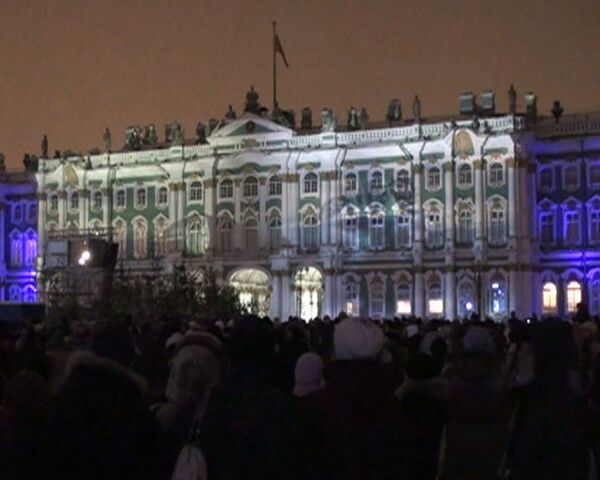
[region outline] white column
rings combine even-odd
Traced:
[[[536,169],[536,165],[532,163],[533,164],[528,165],[527,175],[528,182],[527,189],[531,200],[529,212],[529,227],[528,233],[533,241],[538,240],[537,219],[537,192]]]
[[[335,315],[333,306],[334,302],[334,285],[333,270],[327,268],[324,273],[324,280],[323,311],[321,317],[328,315],[333,318]]]
[[[513,311],[519,311],[519,283],[518,281],[519,273],[517,270],[515,265],[512,265],[509,271],[509,300],[508,298],[509,314]]]
[[[516,171],[514,158],[511,158],[506,161],[507,167],[508,200],[508,232],[509,238],[516,238],[516,212],[517,208],[516,183]]]
[[[483,183],[483,160],[479,159],[474,162],[475,176],[474,175],[475,187],[475,240],[477,244],[482,245],[484,234],[484,206]]]
[[[178,183],[170,183],[169,186],[169,203],[168,207],[169,225],[169,245],[169,251],[173,252],[178,250],[178,244],[177,231],[178,227],[177,222],[177,217],[178,199],[177,195]]]
[[[102,219],[104,227],[108,229],[111,227],[110,222],[109,214],[111,205],[111,200],[112,190],[108,188],[102,188],[101,192],[102,194]]]
[[[234,250],[241,250],[243,247],[243,227],[242,223],[241,200],[241,179],[237,178],[234,181],[234,219],[233,242]]]
[[[87,230],[87,221],[89,205],[89,191],[85,187],[79,190],[80,201],[79,210],[79,220],[80,230]]]
[[[335,246],[338,244],[339,209],[339,200],[338,193],[340,180],[339,180],[337,171],[330,172],[329,201],[330,210],[329,215],[329,243]]]
[[[445,214],[446,250],[453,249],[454,243],[454,162],[450,161],[443,164],[444,178],[444,188],[445,204],[444,208]]]
[[[329,180],[331,172],[322,172],[320,176],[321,188],[321,245],[329,245],[330,243],[329,237],[330,227],[330,204],[331,200],[330,193],[330,180]]]
[[[292,289],[291,289],[289,273],[288,271],[282,271],[280,276],[281,280],[281,317],[281,321],[287,321],[289,317],[293,311],[293,307],[294,301]]]
[[[345,310],[344,300],[343,295],[344,295],[343,282],[342,274],[338,271],[334,279],[333,286],[334,284],[333,301],[333,305],[332,307],[334,316],[337,316],[341,311]]]
[[[425,299],[424,282],[423,273],[421,267],[415,267],[414,288],[414,316],[423,318],[425,312],[424,307]]]
[[[298,239],[300,215],[298,206],[299,200],[299,174],[293,173],[288,176],[289,183],[288,223],[288,234],[289,244],[293,247],[297,247],[299,243]]]
[[[215,197],[215,181],[211,178],[204,180],[204,212],[208,233],[208,250],[210,255],[214,255],[216,247],[216,220]]]
[[[277,271],[272,271],[272,285],[270,301],[269,316],[273,321],[276,317],[281,319],[281,307],[282,303],[281,298],[281,272]]]
[[[285,174],[281,176],[282,178],[282,196],[281,213],[282,217],[281,220],[282,226],[281,224],[282,240],[281,238],[282,245],[289,245],[289,214],[290,192],[290,188],[289,175]]]
[[[453,270],[452,266],[446,266],[444,276],[444,296],[445,298],[444,303],[444,307],[445,317],[450,320],[454,320],[456,317],[456,295],[455,274]]]
[[[185,225],[184,219],[185,215],[185,197],[186,191],[184,182],[180,182],[178,185],[177,196],[178,201],[177,212],[177,243],[179,250],[184,251],[185,249],[185,236],[184,229]]]
[[[261,249],[269,249],[268,225],[266,215],[266,203],[268,192],[267,177],[259,177],[259,209],[258,232],[258,244]]]
[[[417,163],[414,167],[414,243],[419,246],[422,242],[423,228],[422,201],[422,178],[423,166]]]
[[[63,190],[58,191],[58,217],[59,229],[64,229],[66,220],[66,205],[67,199],[66,192]]]
[[[37,233],[38,237],[37,246],[38,266],[42,267],[47,237],[46,228],[47,196],[47,192],[38,192],[37,195],[38,202],[37,209],[38,207]],[[6,238],[6,233],[4,227],[4,215],[0,215],[0,230],[2,238]],[[4,242],[0,242],[0,262],[5,263],[4,250]]]

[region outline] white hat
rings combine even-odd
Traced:
[[[363,359],[371,359],[376,357],[380,352],[383,346],[385,340],[384,335],[380,328],[372,322],[353,318],[347,318],[336,325],[334,332],[334,343],[335,357],[340,360]]]

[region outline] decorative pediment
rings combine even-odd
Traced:
[[[474,148],[472,140],[470,134],[465,130],[460,130],[455,134],[453,144],[454,152],[457,156],[461,157],[465,157],[469,156],[474,155]]]
[[[71,164],[67,164],[64,169],[65,179],[66,184],[68,185],[72,185],[73,186],[78,185],[78,176],[76,171],[73,165]]]
[[[218,129],[208,137],[208,141],[211,146],[215,147],[233,144],[241,143],[249,147],[257,146],[259,141],[266,140],[271,141],[286,140],[291,139],[295,132],[268,119],[251,113],[246,113],[238,119]]]

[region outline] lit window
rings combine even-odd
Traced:
[[[348,249],[354,250],[358,249],[358,218],[353,208],[349,207],[346,213],[346,217],[344,220],[344,233],[343,237],[344,247]]]
[[[373,193],[378,193],[382,191],[383,189],[383,173],[380,171],[376,171],[372,173],[370,181],[370,191]]]
[[[254,177],[249,177],[245,179],[243,189],[244,197],[257,197],[258,195],[258,180]]]
[[[503,279],[493,279],[491,285],[491,313],[494,315],[502,315],[506,314],[506,287],[505,283]]]
[[[490,166],[490,184],[497,186],[503,184],[504,180],[503,175],[503,167],[501,163],[495,163]]]
[[[102,192],[98,191],[95,191],[93,197],[93,209],[96,210],[101,210],[102,208]]]
[[[313,251],[318,249],[318,243],[319,231],[318,222],[315,216],[309,215],[304,218],[303,224],[303,245],[305,250],[309,251]]]
[[[426,243],[429,248],[438,248],[443,246],[443,230],[441,214],[439,210],[436,208],[430,210],[426,217]]]
[[[463,187],[467,187],[471,185],[472,181],[472,170],[470,165],[462,163],[459,168],[458,173],[458,185]]]
[[[568,313],[575,313],[577,310],[577,305],[581,302],[582,298],[582,294],[581,285],[576,281],[572,281],[567,284],[567,309]]]
[[[275,218],[270,221],[269,225],[270,245],[271,251],[276,251],[280,248],[281,238],[281,222],[280,218]]]
[[[438,190],[441,186],[441,175],[439,167],[431,167],[427,172],[427,179],[426,186],[428,190]]]
[[[227,198],[232,198],[233,196],[233,184],[232,180],[228,179],[226,179],[220,182],[220,198],[224,199]]]
[[[542,245],[550,245],[554,243],[554,212],[546,212],[541,214],[540,215],[540,240]]]
[[[358,316],[358,285],[354,282],[348,282],[345,286],[345,312],[350,316]]]
[[[553,188],[554,179],[553,178],[553,171],[551,167],[547,167],[540,170],[539,181],[540,186],[540,190],[547,192],[551,191]]]
[[[542,299],[543,311],[544,314],[555,314],[557,310],[557,289],[555,284],[551,282],[548,282],[543,285]]]
[[[564,177],[564,188],[570,190],[574,190],[578,188],[579,184],[579,174],[578,176],[579,170],[577,165],[571,165],[566,167],[563,171]]]
[[[303,193],[318,193],[318,178],[316,174],[312,172],[305,174],[303,185],[304,186]]]
[[[345,177],[345,193],[348,194],[355,194],[357,191],[357,178],[356,174],[352,173],[348,173]]]
[[[470,283],[462,283],[458,289],[458,312],[459,317],[468,317],[474,312],[475,308],[475,298],[473,285]]]
[[[163,207],[167,206],[168,202],[168,189],[165,187],[161,187],[158,191],[158,205],[159,207]]]
[[[398,173],[396,179],[396,188],[398,192],[408,192],[410,189],[410,176],[407,170],[402,169]]]
[[[396,292],[396,313],[399,315],[409,315],[412,313],[411,298],[411,293],[410,286],[404,283],[399,285],[398,286]]]
[[[250,219],[246,221],[245,228],[245,247],[248,252],[256,251],[258,247],[258,243],[257,232],[258,227],[257,223],[255,219]]]
[[[16,267],[20,267],[22,264],[22,250],[23,248],[21,235],[17,233],[13,233],[11,236],[10,247],[10,260],[11,266]]]
[[[496,245],[496,246],[505,244],[506,240],[506,228],[505,215],[503,207],[495,207],[490,210],[489,235],[489,240],[491,245]]]
[[[442,292],[440,284],[436,283],[431,285],[429,289],[428,308],[428,313],[431,315],[440,315],[444,312],[443,305]]]
[[[566,211],[565,214],[565,243],[569,245],[576,245],[580,243],[580,230],[579,211]]]
[[[282,195],[282,183],[281,179],[278,175],[274,175],[270,178],[269,183],[269,195],[274,196],[278,196]]]
[[[471,244],[473,241],[473,226],[472,211],[469,209],[464,209],[459,212],[458,231],[457,242],[461,244]]]
[[[190,201],[193,202],[201,201],[203,192],[202,183],[198,181],[194,182],[190,185]]]
[[[383,282],[379,280],[375,280],[370,287],[370,313],[372,317],[379,318],[383,316],[385,312],[385,287]]]
[[[411,215],[406,213],[402,213],[397,216],[396,221],[396,243],[398,248],[410,247],[411,243]]]
[[[369,234],[370,249],[380,250],[384,248],[385,244],[384,229],[384,224],[385,216],[381,211],[375,210],[370,217]]]
[[[36,233],[30,232],[27,236],[25,242],[25,266],[35,266],[35,264],[37,253],[37,244]]]

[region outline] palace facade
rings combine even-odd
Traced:
[[[207,135],[190,142],[168,130],[166,143],[160,144],[137,128],[127,130],[128,150],[62,158],[41,158],[37,172],[39,257],[38,272],[46,267],[45,245],[51,236],[83,233],[99,235],[119,244],[119,265],[133,272],[166,271],[179,262],[201,272],[212,271],[239,290],[241,301],[250,309],[284,319],[297,314],[305,319],[342,312],[367,317],[415,316],[458,318],[477,312],[502,320],[513,310],[518,316],[573,313],[579,300],[585,299],[593,313],[600,313],[600,117],[564,117],[559,120],[492,113],[476,116],[458,116],[454,119],[403,121],[398,117],[380,125],[349,122],[347,129],[337,127],[330,111],[323,111],[322,128],[311,128],[307,121],[298,131],[249,111],[235,120],[231,116]]]

